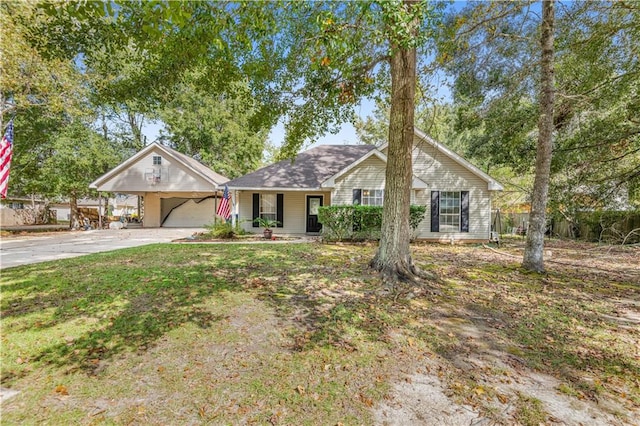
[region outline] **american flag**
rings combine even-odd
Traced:
[[[218,206],[216,214],[228,220],[231,218],[231,214],[230,195],[227,185],[225,186],[222,198]]]
[[[13,118],[9,123],[0,144],[0,194],[2,198],[6,198],[6,194],[7,194],[9,177],[11,161],[13,153],[13,141],[14,137],[13,124]]]

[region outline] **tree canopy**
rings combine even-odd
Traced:
[[[639,6],[625,2],[578,2],[574,3],[559,3],[557,12],[555,73],[557,97],[554,118],[554,138],[551,191],[552,206],[557,209],[579,209],[611,206],[622,190],[631,190],[631,199],[637,183],[640,143],[638,115],[638,96],[639,68],[636,51],[640,41]],[[453,100],[458,113],[457,129],[482,129],[482,133],[470,142],[469,151],[473,156],[485,158],[494,164],[508,165],[522,172],[532,170],[539,106],[536,96],[539,84],[535,77],[540,74],[539,51],[536,45],[539,30],[540,14],[535,3],[494,2],[473,4],[449,17],[448,36],[444,37],[439,58],[452,74],[455,82]]]
[[[162,139],[179,151],[196,158],[218,172],[230,178],[237,177],[255,170],[259,165],[266,147],[267,132],[265,128],[253,132],[249,122],[255,111],[255,105],[248,92],[246,86],[238,85],[234,94],[210,94],[186,81],[178,89],[175,96],[161,111],[159,115],[168,133]]]

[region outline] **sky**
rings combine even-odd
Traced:
[[[319,138],[317,142],[312,145],[305,147],[308,148],[314,146],[329,144],[336,145],[354,144],[358,143],[358,139],[355,128],[349,123],[342,124],[340,132],[336,134],[327,133],[327,134]],[[373,115],[373,111],[375,107],[374,101],[367,99],[363,99],[358,107],[355,108],[356,115],[363,119],[368,116]],[[284,124],[281,122],[272,129],[269,135],[270,140],[277,146],[281,146],[284,141]]]

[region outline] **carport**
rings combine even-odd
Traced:
[[[222,195],[224,183],[229,180],[196,160],[170,148],[157,143],[153,143],[99,178],[89,186],[101,192],[113,192],[142,196],[144,213],[142,223],[144,228],[167,227],[200,227],[213,222],[217,205]]]

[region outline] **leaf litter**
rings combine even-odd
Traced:
[[[16,352],[6,359],[28,359],[31,370],[8,377],[9,383],[26,391],[3,406],[3,417],[18,422],[30,414],[35,421],[56,422],[67,418],[76,423],[137,423],[284,424],[301,423],[344,424],[614,424],[634,424],[640,404],[640,349],[637,322],[639,311],[637,250],[617,250],[552,242],[547,244],[554,260],[545,276],[532,275],[518,269],[523,244],[512,242],[495,251],[472,246],[415,245],[414,260],[421,266],[438,273],[445,281],[442,293],[415,290],[411,299],[379,297],[377,276],[365,267],[375,248],[370,245],[299,245],[269,249],[249,247],[238,248],[206,246],[207,257],[196,247],[171,246],[171,263],[186,265],[179,277],[202,276],[204,281],[187,281],[184,293],[171,288],[187,278],[163,279],[162,247],[155,248],[140,264],[158,262],[139,273],[149,292],[162,277],[161,296],[125,289],[133,304],[126,314],[146,318],[139,326],[151,325],[162,332],[138,345],[120,336],[115,347],[104,330],[120,322],[116,312],[105,326],[100,319],[87,322],[88,327],[102,327],[100,345],[109,350],[86,351],[93,373],[87,377],[63,364],[62,374],[36,353]],[[155,314],[158,304],[167,303],[183,315]],[[65,392],[50,391],[63,382]],[[54,383],[45,391],[37,393],[44,383]],[[69,350],[84,339],[75,336]],[[24,368],[17,360],[12,368]],[[212,283],[226,289],[222,293]]]

